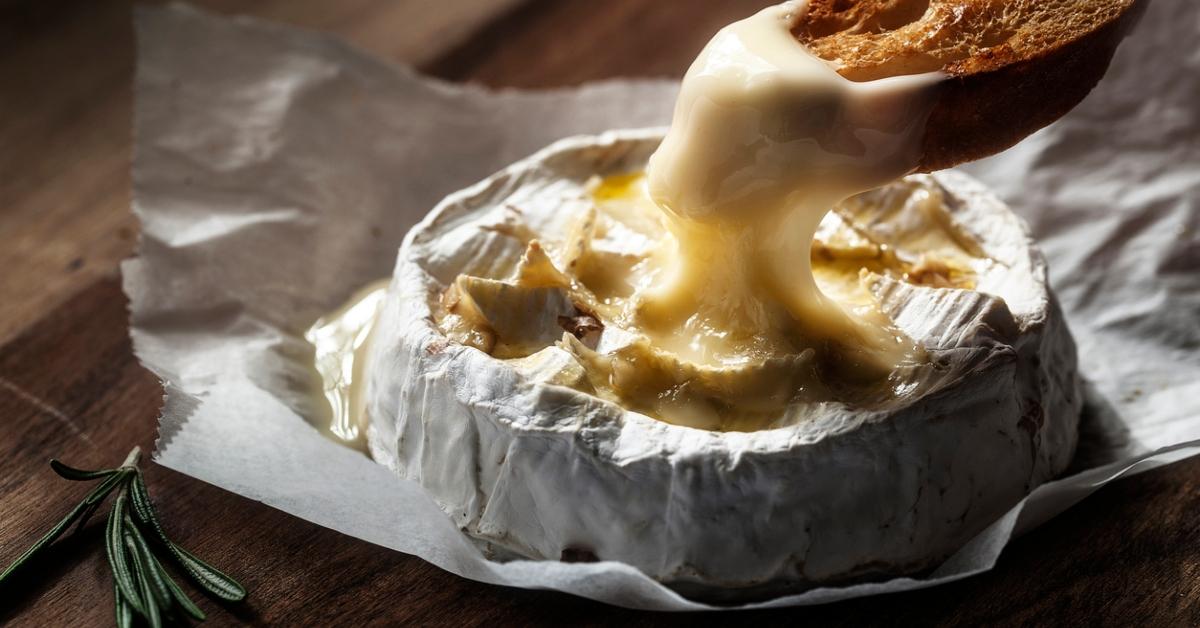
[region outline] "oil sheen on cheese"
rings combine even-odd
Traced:
[[[828,63],[810,54],[790,32],[807,7],[805,2],[790,2],[769,8],[721,30],[707,45],[685,75],[669,132],[648,166],[648,192],[666,214],[673,247],[662,282],[641,296],[638,321],[662,343],[703,363],[795,353],[805,348],[830,349],[836,377],[851,380],[876,378],[911,356],[913,348],[878,319],[853,313],[824,295],[814,281],[810,263],[812,238],[823,217],[835,204],[855,194],[886,184],[913,171],[920,158],[920,141],[932,103],[932,87],[943,77],[938,73],[896,77],[858,84],[841,77]]]

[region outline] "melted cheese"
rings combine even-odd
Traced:
[[[365,450],[364,424],[366,358],[376,318],[385,296],[388,280],[373,283],[362,289],[340,308],[316,321],[305,333],[305,338],[314,348],[314,366],[323,384],[321,392],[325,403],[316,405],[327,410],[317,422],[325,427],[322,432],[343,443]]]
[[[804,336],[805,328],[780,307],[768,311],[776,317],[744,336],[731,333],[729,326],[702,328],[695,316],[677,326],[645,326],[644,302],[674,267],[677,248],[666,217],[648,194],[645,175],[635,173],[594,179],[588,185],[592,206],[537,234],[510,208],[506,210],[504,236],[526,250],[509,269],[495,268],[499,275],[484,279],[460,275],[445,292],[435,315],[439,327],[449,339],[486,351],[536,381],[569,386],[665,421],[706,429],[748,431],[786,424],[802,418],[804,404],[836,401],[860,407],[880,407],[911,387],[910,377],[857,342],[820,340]],[[920,361],[924,356],[880,311],[868,287],[874,273],[928,285],[970,288],[975,276],[992,262],[977,256],[978,246],[949,219],[939,188],[925,180],[903,182],[844,202],[822,221],[813,247],[812,266],[818,291],[835,297],[842,315],[881,335],[880,345],[901,348],[898,360]],[[754,302],[754,287],[735,285],[741,296]],[[485,216],[477,226],[484,233],[499,233]],[[715,263],[714,272],[734,272]],[[460,295],[465,291],[478,293],[468,300]],[[489,286],[486,294],[472,286]]]
[[[644,174],[632,173],[591,182],[592,207],[579,213],[564,234],[535,233],[510,206],[502,228],[486,227],[527,247],[520,262],[507,276],[459,276],[442,295],[435,319],[448,339],[485,351],[538,381],[574,387],[662,420],[707,429],[749,431],[796,421],[805,403],[839,402],[868,408],[893,399],[908,383],[900,366],[924,360],[923,352],[881,313],[861,278],[881,272],[919,283],[967,287],[980,260],[971,240],[937,218],[942,207],[934,190],[912,190],[896,204],[884,197],[857,204],[845,199],[893,181],[912,171],[919,160],[919,144],[940,74],[898,77],[863,83],[849,82],[798,43],[790,31],[807,6],[801,1],[777,5],[721,30],[700,54],[684,78],[671,127]],[[878,238],[879,227],[901,224],[926,211],[895,238]],[[896,245],[916,242],[930,250],[916,255]],[[825,215],[840,202],[843,209],[830,220]]]
[[[640,297],[638,322],[683,356],[709,363],[789,354],[834,343],[845,358],[838,374],[854,380],[879,378],[913,355],[913,348],[876,316],[862,316],[829,298],[817,287],[810,264],[812,238],[825,213],[837,202],[910,173],[919,160],[919,142],[932,101],[930,87],[942,78],[938,74],[898,77],[866,83],[849,82],[798,43],[790,32],[806,3],[789,1],[722,29],[704,49],[685,76],[669,133],[649,163],[649,194],[666,213],[673,246],[663,280]]]
[[[672,263],[670,237],[663,214],[648,196],[644,175],[637,173],[594,179],[587,187],[594,205],[574,218],[562,232],[535,233],[518,214],[506,214],[503,230],[481,219],[479,232],[501,233],[526,249],[512,266],[498,266],[490,277],[458,276],[442,296],[435,318],[447,338],[503,359],[533,381],[572,387],[665,421],[707,429],[749,431],[798,421],[804,403],[836,400],[865,407],[888,400],[907,383],[895,376],[855,382],[829,372],[837,367],[838,351],[825,344],[772,352],[770,328],[760,337],[737,339],[713,330],[726,352],[708,355],[669,334],[657,335],[637,325],[639,298],[656,285]],[[859,319],[879,321],[879,329],[894,332],[878,312],[876,299],[865,287],[872,274],[884,274],[910,283],[972,289],[976,277],[994,265],[950,218],[939,187],[924,179],[905,181],[844,201],[822,220],[813,243],[812,266],[817,288]],[[316,367],[322,378],[329,411],[322,419],[330,436],[347,443],[362,443],[364,362],[376,311],[386,289],[382,282],[367,288],[343,307],[318,321],[306,335],[316,349]]]

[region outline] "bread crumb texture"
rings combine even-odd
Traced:
[[[793,33],[817,55],[836,64],[841,75],[856,81],[867,81],[892,76],[941,70],[952,76],[975,74],[1046,55],[1119,18],[1136,0],[811,0],[807,15],[796,27]]]

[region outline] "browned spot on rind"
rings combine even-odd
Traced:
[[[904,279],[912,284],[941,288],[953,288],[974,289],[974,282],[970,271],[955,267],[943,260],[926,256],[922,256],[919,262],[911,266],[904,274]]]
[[[537,236],[525,223],[523,210],[511,204],[505,204],[503,208],[503,216],[501,221],[493,224],[482,225],[480,229],[511,237],[522,242],[528,242]]]

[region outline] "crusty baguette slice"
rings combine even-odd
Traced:
[[[817,55],[836,64],[841,75],[856,81],[939,70],[951,77],[942,83],[925,131],[920,172],[935,171],[1000,152],[1065,114],[1089,93],[1105,72],[1119,42],[1136,21],[1150,0],[811,0],[805,17],[792,32]]]

